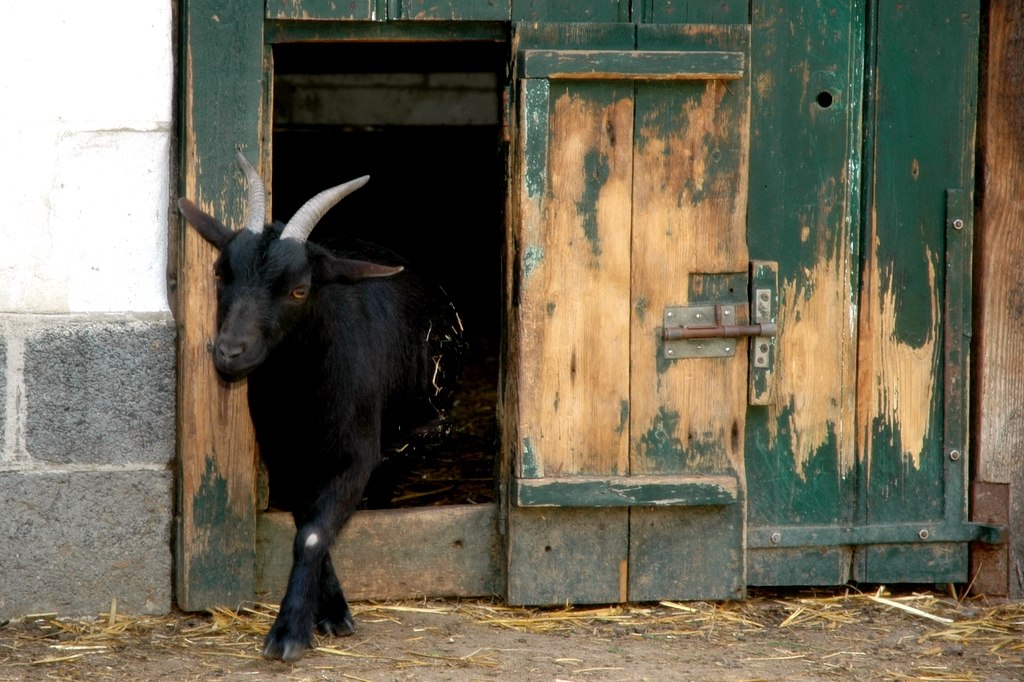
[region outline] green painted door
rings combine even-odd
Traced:
[[[749,24],[685,25],[656,2],[630,25],[521,27],[515,38],[518,115],[510,193],[509,372],[504,420],[511,477],[508,514],[508,596],[513,604],[735,597],[748,585],[828,585],[848,582],[967,582],[967,545],[990,531],[966,522],[967,391],[979,9],[976,0],[909,3],[773,0],[752,3]],[[673,313],[689,315],[703,304],[712,318],[723,309],[778,326],[775,337],[735,338],[682,358],[665,342]],[[701,51],[743,59],[738,70],[675,64],[669,67],[669,52]]]
[[[748,583],[759,585],[967,581],[967,543],[983,530],[966,523],[967,358],[970,329],[970,269],[979,9],[976,0],[906,3],[859,0],[827,4],[784,0],[754,3],[752,17],[753,76],[749,243],[751,257],[779,262],[779,332],[770,404],[749,409],[746,436],[748,486]]]

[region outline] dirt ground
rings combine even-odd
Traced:
[[[376,681],[505,680],[548,682],[699,680],[966,680],[1024,680],[1024,603],[961,598],[932,591],[893,591],[840,588],[826,591],[754,592],[746,602],[648,604],[550,609],[509,608],[490,600],[432,600],[352,604],[358,630],[352,637],[318,639],[318,646],[295,665],[263,660],[258,652],[274,615],[273,606],[252,603],[236,611],[144,617],[101,614],[91,619],[62,619],[50,614],[28,616],[0,625],[0,680],[364,680]]]

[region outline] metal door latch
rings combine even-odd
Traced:
[[[779,316],[778,265],[775,261],[751,260],[749,272],[741,275],[742,283],[733,275],[718,276],[729,286],[706,286],[708,282],[716,285],[715,275],[703,276],[701,295],[735,296],[735,292],[745,290],[748,300],[737,298],[716,303],[714,297],[690,306],[667,307],[664,312],[662,331],[662,357],[669,360],[688,358],[724,358],[734,356],[740,339],[749,337],[748,404],[753,405],[771,405],[774,398],[776,380],[775,363]],[[695,294],[691,287],[691,301]]]
[[[748,323],[746,319],[748,313],[746,304],[713,304],[666,308],[663,327],[664,352],[665,358],[720,357],[732,357],[735,353],[737,341],[740,337],[771,337],[777,333],[776,323],[770,322]]]

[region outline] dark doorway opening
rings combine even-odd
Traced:
[[[435,444],[413,448],[391,457],[372,479],[363,507],[377,509],[495,501],[496,410],[499,342],[502,326],[501,254],[504,237],[505,154],[501,122],[508,45],[490,42],[347,42],[274,46],[272,209],[275,218],[286,219],[309,197],[327,187],[369,173],[371,181],[327,214],[310,238],[328,247],[341,234],[373,240],[395,250],[435,277],[452,296],[464,326],[468,348],[446,438]]]

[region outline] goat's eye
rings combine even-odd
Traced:
[[[295,300],[300,301],[306,299],[309,293],[309,287],[305,285],[301,285],[294,288],[290,293],[291,298]]]

